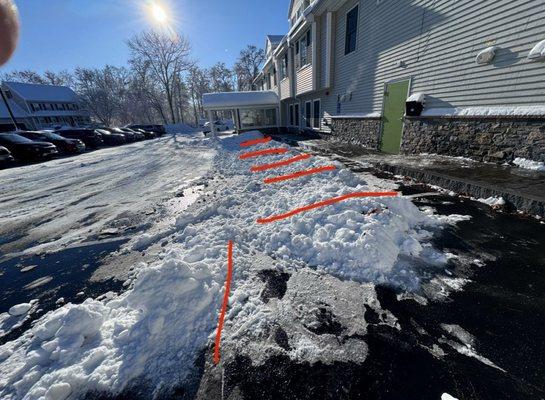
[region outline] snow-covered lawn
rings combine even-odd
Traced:
[[[243,161],[238,158],[242,141],[261,136],[258,132],[220,139],[166,139],[155,146],[147,144],[127,146],[124,154],[104,163],[109,151],[25,168],[16,176],[26,179],[38,175],[35,187],[29,189],[14,177],[7,179],[2,195],[13,194],[18,200],[29,199],[29,207],[3,207],[2,217],[13,220],[11,229],[17,229],[17,222],[32,215],[52,215],[53,219],[30,234],[37,238],[45,229],[63,233],[52,245],[58,246],[81,237],[83,230],[76,226],[62,195],[68,184],[80,197],[75,210],[83,217],[100,205],[100,212],[113,217],[137,207],[138,203],[163,191],[175,192],[187,182],[209,170],[200,182],[207,186],[205,195],[168,225],[160,221],[127,244],[124,251],[143,250],[158,243],[165,245],[157,260],[147,265],[139,265],[125,293],[87,300],[79,305],[67,304],[47,314],[21,337],[0,347],[0,398],[5,399],[73,398],[92,390],[117,393],[133,384],[140,384],[160,394],[188,378],[198,354],[214,335],[226,272],[226,250],[228,239],[235,242],[233,287],[228,318],[246,322],[259,332],[261,322],[271,318],[271,309],[256,296],[252,275],[260,259],[276,260],[295,269],[310,266],[315,269],[314,275],[339,278],[376,306],[372,284],[384,283],[410,290],[418,290],[423,264],[431,274],[445,265],[448,257],[431,247],[432,231],[441,225],[440,219],[421,211],[406,198],[364,198],[349,200],[266,225],[256,223],[256,219],[284,213],[298,207],[353,192],[391,190],[393,184],[370,176],[365,181],[336,163],[338,170],[266,186],[264,178],[330,164],[329,160],[317,157],[281,169],[255,174],[249,172],[252,165],[282,160],[286,155],[267,156]],[[320,345],[298,335],[298,346],[290,356],[297,359],[313,360]],[[293,296],[317,296],[318,285],[312,291],[303,275],[294,280]],[[122,193],[111,193],[107,182],[100,179],[104,174],[124,183]],[[59,174],[59,163],[73,163],[74,169]],[[365,358],[365,349],[355,347],[354,360]],[[255,150],[284,145],[272,142],[251,148]],[[56,191],[39,206],[32,200]],[[354,320],[354,332],[364,332],[365,328]],[[233,326],[228,324],[230,341],[237,336]],[[135,180],[145,180],[145,192],[140,192],[142,185],[134,186]],[[91,226],[84,227],[99,232],[104,226]],[[176,176],[174,187],[165,174]],[[327,283],[332,291],[339,283]],[[295,318],[290,312],[285,311],[285,318]],[[118,166],[111,174],[111,164]]]

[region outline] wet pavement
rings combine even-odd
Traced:
[[[358,146],[317,139],[312,137],[289,135],[278,135],[279,140],[290,142],[291,144],[309,148],[323,154],[333,154],[353,160],[368,163],[382,170],[390,172],[396,175],[407,175],[418,181],[438,186],[461,193],[465,193],[476,198],[502,197],[515,208],[533,215],[538,215],[545,218],[545,172],[534,171],[511,166],[477,162],[470,159],[458,157],[447,157],[436,155],[390,155],[371,150]]]

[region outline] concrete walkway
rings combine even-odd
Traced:
[[[275,135],[276,140],[287,142],[292,145],[306,148],[313,153],[331,156],[343,162],[354,162],[361,163],[363,167],[380,170],[397,175],[408,176],[420,182],[441,187],[462,194],[477,198],[502,197],[509,206],[532,215],[540,216],[545,218],[545,172],[532,171],[511,166],[482,163],[467,159],[432,155],[388,155],[354,145],[337,143],[320,139],[288,134]]]

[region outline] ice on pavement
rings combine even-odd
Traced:
[[[189,378],[198,354],[204,348],[215,329],[225,276],[226,246],[228,239],[235,242],[235,269],[230,309],[245,313],[253,324],[259,325],[259,316],[267,307],[263,301],[251,297],[252,289],[246,283],[256,250],[296,267],[313,267],[317,272],[337,281],[351,280],[355,286],[383,283],[408,289],[418,289],[422,264],[432,269],[445,264],[447,258],[430,245],[431,230],[441,223],[432,216],[424,214],[406,198],[371,198],[350,200],[268,225],[255,224],[258,218],[279,214],[297,207],[351,192],[379,190],[338,165],[340,170],[273,185],[263,185],[262,178],[277,175],[278,170],[256,175],[249,172],[251,164],[280,160],[282,155],[244,161],[238,159],[241,141],[260,136],[255,132],[220,140],[194,139],[175,144],[193,161],[192,154],[215,154],[212,168],[203,181],[207,184],[208,196],[180,215],[173,225],[145,233],[145,240],[137,238],[126,246],[148,246],[168,236],[171,240],[155,263],[139,269],[126,291],[118,296],[87,300],[79,305],[67,304],[45,315],[21,337],[0,347],[4,360],[0,361],[0,398],[5,399],[42,399],[56,394],[76,397],[90,391],[119,392],[133,384],[146,385],[156,394]],[[289,340],[298,344],[291,355],[296,358],[313,359],[317,347],[295,333]],[[328,163],[318,156],[307,162],[282,169],[283,174]],[[150,190],[160,190],[160,176],[153,176],[153,161],[148,161]],[[190,163],[174,167],[171,173],[183,175],[185,170],[199,167]],[[164,154],[156,147],[156,157],[167,161],[169,150],[165,145]],[[351,330],[363,332],[364,326],[353,320]],[[354,358],[366,352],[355,343]],[[131,170],[126,176],[114,178],[131,181]],[[377,302],[370,290],[367,295],[371,303]],[[108,172],[97,168],[97,176]],[[287,311],[285,319],[295,318]]]

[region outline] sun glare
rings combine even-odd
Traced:
[[[151,12],[154,19],[154,20],[160,24],[165,24],[168,20],[168,16],[166,11],[164,7],[157,3],[153,3],[151,6]]]

